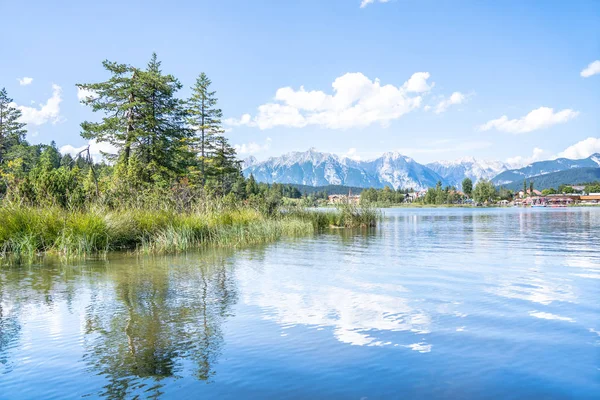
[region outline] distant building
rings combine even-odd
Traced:
[[[358,195],[350,195],[352,194],[346,195],[336,194],[334,195],[329,195],[328,198],[328,204],[332,205],[339,204],[359,204],[360,202],[360,196]]]
[[[519,198],[523,198],[526,197],[525,192],[521,190],[521,191],[518,192],[518,196]],[[533,195],[536,196],[540,196],[543,194],[538,190],[534,189],[533,191]],[[531,193],[530,189],[527,189],[527,196],[530,196],[531,194]]]
[[[600,203],[600,193],[591,193],[587,195],[581,195],[580,198],[581,202],[586,203],[596,204]]]

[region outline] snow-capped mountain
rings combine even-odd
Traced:
[[[258,163],[258,161],[254,156],[250,156],[243,160],[242,161],[242,165],[241,163],[242,169],[244,169],[248,168]]]
[[[327,153],[321,153],[312,148],[305,152],[293,152],[261,162],[244,162],[244,172],[246,176],[253,175],[257,181],[269,183],[291,183],[315,186],[338,185],[381,188],[388,185],[395,189],[404,188],[422,189],[433,186],[439,181],[445,182],[443,178],[427,167],[418,163],[412,159],[396,152],[392,153],[386,153],[381,157],[368,161],[360,161]]]
[[[575,168],[585,168],[587,167],[596,168],[600,167],[600,153],[595,153],[587,158],[575,160],[564,158],[559,158],[551,160],[535,162],[524,167],[517,169],[508,170],[501,173],[492,179],[492,182],[497,185],[504,185],[516,181],[521,181],[530,177],[548,174]]]
[[[315,186],[337,185],[380,188],[387,186],[397,188],[418,190],[434,187],[439,180],[443,186],[454,186],[460,190],[463,178],[468,177],[475,183],[482,179],[490,179],[495,185],[504,185],[532,177],[575,168],[600,168],[600,153],[594,154],[587,158],[578,160],[562,158],[552,160],[536,162],[520,169],[510,169],[509,165],[503,162],[478,160],[471,157],[452,161],[441,161],[423,165],[408,157],[396,152],[389,152],[376,159],[365,161],[357,160],[328,153],[319,152],[313,148],[305,152],[292,152],[260,162],[251,156],[242,162],[244,175],[253,175],[257,181],[269,183],[288,183]]]
[[[447,183],[441,176],[426,166],[418,163],[411,158],[403,155],[397,152],[387,152],[381,157],[371,161],[363,162],[362,165],[366,172],[377,177],[382,186],[390,186],[395,189],[404,188],[420,189],[435,186],[438,181],[442,181],[445,185]]]
[[[466,157],[452,161],[440,161],[427,164],[427,166],[441,176],[451,185],[460,188],[463,180],[466,177],[470,178],[474,183],[482,179],[489,180],[495,177],[502,172],[510,168],[508,165],[500,161],[496,161],[478,160],[472,157]]]

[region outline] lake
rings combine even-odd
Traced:
[[[211,250],[186,255],[149,257],[114,254],[103,260],[0,269],[0,399],[107,398],[261,398],[333,398],[356,399],[407,398],[512,398],[533,399],[600,398],[600,208],[526,209],[449,209],[387,209],[381,225],[369,231],[337,230],[302,239],[283,241],[266,246],[233,251]]]

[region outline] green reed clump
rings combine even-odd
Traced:
[[[187,212],[164,209],[111,209],[95,205],[85,210],[69,210],[58,207],[43,208],[7,203],[0,205],[0,256],[5,257],[9,256],[22,262],[34,260],[37,255],[52,253],[67,257],[92,255],[113,250],[136,250],[143,253],[161,253],[182,252],[207,245],[234,247],[271,242],[284,237],[298,237],[312,234],[329,227],[367,227],[375,225],[379,214],[372,208],[345,205],[330,213],[297,208],[266,214],[249,206],[234,206],[216,201],[198,204]]]
[[[76,212],[64,213],[64,221],[63,226],[56,238],[54,245],[52,249],[60,254],[70,256],[81,256],[108,251],[110,244],[110,235],[107,223],[105,219],[105,215],[98,210],[94,210],[86,212]]]
[[[381,217],[380,213],[374,207],[367,205],[340,204],[336,210],[326,211],[299,209],[289,210],[288,216],[304,221],[310,221],[316,230],[320,230],[329,227],[357,228],[372,227],[376,226]]]
[[[375,227],[377,223],[381,218],[379,211],[375,208],[369,205],[342,204],[338,206],[338,211],[341,213],[339,226],[349,228],[356,228]]]
[[[53,208],[41,209],[9,204],[4,206],[0,207],[0,248],[4,254],[9,252],[15,254],[27,254],[31,256],[38,252],[44,251],[53,246],[55,240],[62,228],[64,216],[58,208]]]
[[[143,253],[163,253],[180,252],[207,245],[223,247],[236,247],[271,242],[284,237],[297,237],[312,234],[314,229],[311,223],[290,218],[268,219],[252,211],[242,211],[238,210],[230,213],[215,215],[195,214],[187,215],[174,219],[173,223],[149,236],[143,238],[138,250]]]

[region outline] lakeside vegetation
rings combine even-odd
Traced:
[[[400,189],[394,190],[388,187],[381,189],[368,188],[360,192],[360,203],[380,207],[404,206],[409,207],[468,207],[479,204],[492,205],[503,200],[509,202],[521,196],[526,197],[535,195],[535,181],[524,179],[521,193],[512,190],[502,186],[495,186],[490,180],[479,180],[475,186],[470,178],[465,178],[462,182],[461,187],[462,191],[450,186],[443,187],[441,182],[437,183],[436,187],[430,188],[423,193]],[[600,180],[576,185],[568,185],[562,184],[555,188],[544,188],[539,194],[546,196],[556,194],[577,194],[583,192],[572,187],[579,186],[587,193],[600,193]]]
[[[31,145],[26,141],[26,125],[20,122],[21,113],[3,88],[0,95],[0,256],[21,262],[31,261],[45,252],[71,256],[101,254],[111,250],[133,250],[146,253],[178,252],[208,245],[233,247],[273,241],[283,237],[296,237],[310,234],[329,227],[366,227],[376,225],[377,213],[373,208],[344,205],[334,212],[306,211],[302,206],[311,203],[289,201],[302,196],[299,190],[288,185],[269,185],[257,183],[252,176],[244,178],[235,149],[226,138],[221,123],[222,114],[209,78],[202,72],[198,77],[187,100],[176,96],[182,85],[174,76],[163,73],[155,53],[145,68],[108,61],[102,63],[109,77],[105,82],[77,84],[84,97],[83,103],[100,116],[96,120],[81,123],[81,134],[90,144],[72,153],[60,152],[55,143]],[[100,158],[94,148],[105,149]]]
[[[143,253],[164,253],[181,252],[209,245],[229,247],[234,247],[271,242],[284,237],[297,237],[309,235],[329,227],[361,227],[373,226],[378,218],[374,210],[349,206],[341,207],[338,212],[320,212],[301,209],[289,209],[268,215],[252,207],[236,208],[218,201],[211,201],[203,205],[199,204],[190,210],[178,211],[171,209],[111,209],[95,206],[87,210],[70,210],[55,206],[49,207],[36,207],[5,203],[0,209],[0,220],[4,221],[0,226],[0,256],[19,262],[30,262],[43,253],[49,253],[65,256],[84,256],[104,253],[111,250],[133,250]]]

